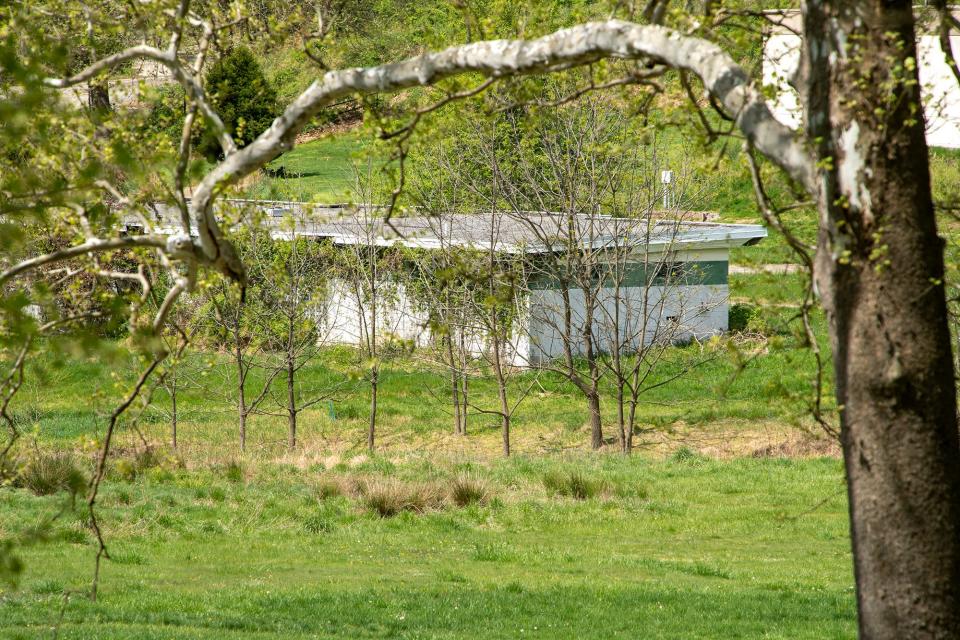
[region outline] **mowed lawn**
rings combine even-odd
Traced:
[[[150,468],[132,480],[112,479],[104,489],[101,514],[113,559],[104,563],[99,600],[94,604],[78,593],[67,601],[59,638],[840,638],[855,635],[855,611],[840,462],[832,459],[742,459],[716,462],[682,450],[667,460],[591,455],[469,463],[429,456],[317,464],[305,469],[269,463],[213,464],[184,470],[166,464]],[[60,613],[64,592],[88,587],[95,548],[80,511],[58,522],[54,541],[26,550],[26,570],[18,591],[6,591],[0,600],[0,638],[49,638]],[[362,498],[332,495],[322,488],[333,479],[394,479],[443,487],[465,469],[488,484],[490,501],[459,508],[450,503],[385,519],[365,507]],[[0,521],[8,531],[56,510],[63,497],[37,497],[21,489],[0,490]],[[583,500],[553,493],[544,479],[576,469],[597,492]]]
[[[362,172],[366,162],[362,153],[368,143],[355,132],[345,132],[303,143],[268,165],[271,171],[276,172],[283,168],[284,177],[264,175],[255,183],[247,196],[254,198],[312,201],[327,203],[344,203],[356,201],[362,197],[357,192],[358,171]]]

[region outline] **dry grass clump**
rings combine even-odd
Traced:
[[[465,507],[474,504],[487,504],[490,500],[492,496],[492,492],[488,483],[483,479],[476,475],[468,473],[459,473],[452,481],[450,489],[450,496],[453,503],[460,507]]]
[[[69,452],[38,452],[30,456],[19,470],[12,483],[15,486],[27,489],[39,496],[49,495],[62,491],[66,491],[72,494],[76,494],[82,491],[86,485],[87,479],[81,469],[75,456]]]
[[[602,480],[597,480],[590,478],[578,469],[562,470],[556,470],[545,473],[542,478],[542,482],[546,490],[553,495],[558,495],[573,498],[579,500],[585,500],[595,497],[605,490],[607,484]]]
[[[382,517],[392,517],[404,512],[424,513],[428,510],[442,508],[444,500],[444,493],[435,483],[415,482],[406,482],[392,478],[370,480],[363,484],[360,499],[364,507]]]
[[[322,501],[343,496],[349,497],[359,494],[359,489],[357,483],[354,479],[347,477],[331,476],[327,476],[320,479],[316,486],[315,491],[318,498]]]

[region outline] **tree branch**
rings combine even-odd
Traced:
[[[228,157],[206,175],[196,189],[191,204],[193,216],[198,222],[203,251],[227,273],[243,267],[229,264],[236,256],[221,256],[221,233],[212,212],[212,202],[219,193],[294,146],[296,134],[326,105],[349,96],[395,91],[414,86],[430,85],[456,75],[473,72],[489,77],[533,74],[594,62],[603,58],[652,59],[672,67],[693,72],[733,119],[751,144],[810,192],[815,189],[813,160],[791,130],[774,118],[764,98],[745,73],[721,47],[702,39],[686,36],[667,28],[613,20],[583,24],[534,40],[500,40],[471,43],[381,66],[330,71],[304,91],[255,141]]]

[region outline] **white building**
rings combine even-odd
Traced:
[[[919,19],[917,27],[918,69],[922,92],[927,133],[927,141],[930,146],[950,148],[960,148],[960,88],[947,63],[937,35]],[[799,67],[801,38],[798,34],[800,26],[800,16],[798,11],[784,11],[781,26],[769,27],[764,39],[763,62],[763,84],[777,88],[776,99],[771,106],[775,117],[783,123],[794,128],[800,126],[802,114],[796,91],[787,83]],[[952,53],[960,51],[960,35],[950,35]]]
[[[399,217],[386,226],[381,217],[351,214],[298,225],[295,234],[326,240],[340,246],[402,246],[433,250],[459,249],[488,252],[491,247],[501,256],[522,256],[527,287],[517,301],[519,322],[510,345],[513,366],[538,365],[564,354],[564,336],[579,333],[586,323],[587,309],[583,280],[567,284],[566,297],[557,271],[558,258],[574,246],[593,257],[596,279],[589,289],[593,295],[593,332],[599,349],[609,351],[619,345],[622,350],[656,340],[678,341],[715,335],[728,329],[728,269],[730,248],[756,243],[767,235],[765,228],[758,225],[725,224],[680,220],[628,219],[599,215],[565,215],[534,212],[516,213],[449,214],[442,217]],[[432,341],[427,315],[400,282],[396,282],[388,302],[380,310],[379,323],[381,330],[421,347]],[[355,296],[342,282],[333,284],[324,313],[325,337],[332,342],[359,343],[368,320]],[[471,341],[474,352],[484,349],[483,335],[476,331]],[[565,330],[564,317],[569,306],[572,332]],[[582,352],[580,341],[567,338],[576,354]]]
[[[768,234],[763,226],[692,221],[703,214],[670,212],[662,218],[619,218],[603,215],[566,215],[540,212],[464,214],[396,217],[387,225],[376,209],[255,201],[232,201],[220,205],[260,208],[276,239],[311,238],[343,248],[402,246],[430,251],[456,250],[489,252],[491,248],[501,257],[520,259],[525,280],[516,301],[514,333],[508,347],[512,366],[536,366],[564,354],[564,335],[576,355],[582,352],[582,342],[568,337],[580,334],[592,309],[594,343],[601,351],[628,350],[653,341],[679,341],[716,335],[728,329],[728,272],[730,248],[757,243]],[[393,338],[424,348],[433,340],[424,303],[407,289],[404,274],[384,274],[389,287],[384,287],[376,308],[379,338]],[[330,283],[323,308],[317,311],[322,338],[327,343],[360,344],[370,324],[368,305],[347,282],[335,281]],[[594,279],[569,281],[560,265],[573,248],[581,259],[589,255]],[[156,208],[160,225],[173,233],[177,213],[168,207]],[[481,328],[470,331],[468,348],[479,355],[487,345]],[[570,329],[564,324],[569,307]]]

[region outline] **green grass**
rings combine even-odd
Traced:
[[[271,170],[277,170],[283,166],[286,177],[262,176],[248,192],[249,197],[268,199],[314,201],[325,203],[341,203],[356,200],[356,176],[354,165],[362,162],[361,155],[366,144],[356,133],[348,132],[333,135],[301,144],[268,165]]]
[[[782,425],[806,421],[814,369],[812,354],[797,343],[793,307],[761,309],[767,325],[784,334],[767,342],[735,341],[671,348],[657,368],[638,410],[638,425],[657,434],[680,432],[693,427],[708,431],[734,426],[748,431],[772,423]],[[72,361],[61,366],[38,360],[13,409],[23,429],[35,430],[42,440],[74,444],[103,432],[106,417],[139,370],[131,357],[116,362]],[[421,445],[425,439],[445,437],[452,429],[447,396],[447,373],[432,362],[425,351],[386,359],[381,367],[379,420],[384,451],[404,451]],[[331,400],[314,406],[302,414],[298,435],[306,448],[325,449],[332,443],[362,450],[369,401],[354,350],[347,348],[330,348],[300,372],[300,386],[320,392],[337,388]],[[558,374],[545,371],[528,371],[515,374],[509,391],[514,399],[522,390],[532,389],[513,417],[515,446],[518,453],[541,453],[587,445],[587,412],[583,397]],[[236,450],[233,370],[220,355],[195,352],[190,359],[213,366],[179,397],[179,440],[183,450],[213,451],[223,455]],[[281,454],[284,449],[285,417],[265,415],[250,418],[250,439],[257,450]],[[468,428],[471,436],[466,443],[492,453],[498,449],[499,423],[496,416],[472,411]],[[145,411],[138,429],[156,442],[166,442],[168,398],[159,390],[153,397],[155,408]],[[496,386],[491,376],[478,376],[471,380],[471,397],[476,406],[491,408],[497,406]],[[612,385],[605,381],[603,410],[610,437],[616,419]],[[123,445],[136,446],[140,435],[123,427],[117,435]],[[252,394],[259,386],[260,371],[255,371],[249,384]],[[673,381],[658,387],[653,386],[681,374]],[[277,411],[280,407],[266,404],[267,411]],[[823,319],[818,317],[818,330],[823,331]]]
[[[112,482],[104,491],[101,514],[114,560],[105,562],[99,600],[95,604],[76,594],[67,603],[60,638],[720,638],[848,638],[855,634],[854,602],[840,463],[834,460],[745,459],[723,462],[692,456],[658,462],[620,456],[525,458],[469,466],[487,482],[495,497],[486,505],[453,506],[383,519],[367,511],[353,497],[320,497],[314,489],[321,479],[339,474],[447,483],[463,465],[430,456],[336,471],[258,464],[244,483],[236,483],[211,467],[155,472],[132,482]],[[0,636],[13,639],[49,637],[66,590],[84,590],[91,575],[93,546],[79,512],[58,523],[58,541],[29,549],[21,589],[0,595]],[[57,497],[38,498],[20,489],[0,491],[0,511],[5,528],[28,523],[57,507]],[[574,465],[591,481],[611,488],[607,493],[582,500],[549,495],[540,480]]]

